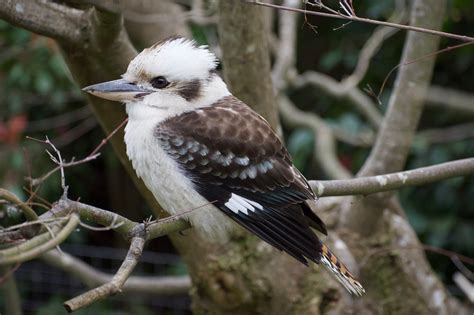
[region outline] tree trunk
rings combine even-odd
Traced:
[[[307,268],[288,255],[280,252],[237,227],[227,243],[221,244],[202,239],[192,229],[170,236],[188,266],[193,283],[191,293],[193,300],[193,311],[197,314],[338,314],[346,313],[363,314],[461,314],[464,310],[449,296],[428,265],[422,251],[412,250],[397,251],[385,250],[394,247],[420,245],[415,234],[403,216],[403,211],[391,194],[379,194],[369,197],[341,198],[340,209],[332,211],[333,220],[329,221],[330,239],[325,240],[356,274],[360,266],[361,280],[368,292],[363,298],[352,299],[339,284],[317,264]],[[221,17],[219,27],[225,76],[233,92],[267,118],[273,126],[279,127],[271,82],[267,33],[261,7],[246,4],[242,1],[222,0],[219,5]],[[56,32],[69,67],[76,81],[82,86],[116,78],[123,73],[136,52],[130,43],[120,15],[99,10],[91,10],[73,22],[93,21],[76,30],[66,30],[60,33],[54,28],[39,25],[45,18],[35,20],[34,15],[41,7],[38,2],[22,1],[21,7],[31,19],[25,21],[8,16],[18,8],[12,1],[5,1],[6,10],[0,12],[8,21],[33,30],[40,30],[44,35],[53,36]],[[427,58],[400,68],[396,86],[376,144],[361,174],[378,174],[382,172],[400,170],[404,165],[413,134],[422,110],[421,101],[431,77],[434,59]],[[415,0],[411,20],[411,24],[432,28],[440,28],[446,0]],[[91,105],[104,130],[109,134],[125,117],[123,106],[95,98],[89,98]],[[438,38],[411,32],[407,38],[402,61],[411,60],[436,50]],[[125,153],[122,132],[110,139],[115,151],[129,174],[157,215],[161,210],[155,199],[136,176]],[[175,17],[176,31],[182,27],[182,21]],[[82,40],[74,45],[69,38]],[[172,34],[161,34],[156,38],[162,38]],[[329,218],[329,213],[322,213],[323,218]],[[349,246],[338,238],[339,233]],[[403,134],[393,133],[398,128]],[[82,41],[83,34],[87,34],[86,40]],[[353,251],[357,265],[349,248]],[[157,33],[161,29],[155,25]]]

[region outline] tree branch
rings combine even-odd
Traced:
[[[430,83],[436,56],[431,56],[416,63],[401,67],[398,74],[394,90],[391,96],[388,109],[381,129],[377,137],[376,142],[369,156],[359,174],[361,176],[380,174],[396,171],[402,169],[408,154],[423,107],[423,101]],[[433,0],[415,1],[411,16],[411,24],[428,26],[432,28],[440,28],[446,4],[437,4],[430,5]],[[407,37],[402,58],[401,64],[432,52],[438,47],[439,37],[428,37],[424,34],[410,32]],[[433,18],[426,19],[427,14]]]
[[[80,222],[80,218],[110,227],[127,239],[131,241],[129,251],[119,270],[112,278],[105,274],[100,274],[85,264],[76,261],[71,263],[71,256],[55,262],[70,270],[77,268],[76,272],[81,272],[82,279],[89,279],[95,275],[101,276],[100,281],[101,286],[64,303],[69,312],[81,308],[109,295],[119,292],[136,265],[143,250],[144,245],[147,240],[169,234],[189,227],[189,223],[176,217],[170,217],[155,222],[137,223],[129,220],[115,213],[63,198],[56,202],[50,211],[42,215],[37,221],[28,222],[31,224],[46,223],[46,220],[54,219],[54,227],[47,227],[48,232],[39,235],[23,243],[0,251],[0,265],[5,265],[21,262],[32,259],[44,253],[64,241]],[[130,289],[138,291],[166,292],[165,285],[172,285],[171,293],[189,287],[189,278],[182,278],[176,279],[171,277],[162,279],[161,286],[157,286],[151,282],[144,282],[136,279],[130,285]],[[67,224],[63,227],[58,222],[68,218]]]
[[[337,179],[346,179],[352,177],[349,171],[340,164],[337,156],[335,139],[331,130],[322,119],[315,114],[301,111],[284,95],[280,95],[278,102],[279,108],[283,121],[288,125],[292,127],[299,126],[303,126],[312,130],[315,138],[315,142],[314,153],[327,176]]]
[[[64,305],[68,312],[72,312],[89,305],[100,299],[122,291],[122,287],[134,269],[142,253],[145,242],[145,225],[141,223],[141,235],[132,238],[129,250],[121,266],[117,272],[113,277],[111,281],[72,299],[65,302]]]
[[[28,221],[34,221],[38,219],[38,217],[34,210],[27,204],[23,202],[15,195],[9,191],[4,189],[0,188],[0,200],[2,199],[21,209],[25,217]]]
[[[373,34],[370,37],[365,43],[359,54],[357,65],[353,73],[341,81],[344,90],[349,90],[357,86],[366,74],[372,58],[380,48],[385,40],[389,38],[396,33],[399,29],[383,26],[374,30]],[[388,20],[397,24],[402,22],[406,19],[407,13],[405,0],[398,0],[396,3],[396,8]]]
[[[275,60],[272,72],[272,77],[273,83],[276,89],[281,90],[285,88],[288,84],[287,78],[290,74],[289,71],[295,71],[294,67],[295,65],[297,38],[297,24],[298,16],[287,11],[279,11],[279,36],[278,47],[275,51]],[[300,7],[301,1],[285,0],[283,4],[290,7]]]
[[[219,1],[219,9],[220,15],[218,25],[218,32],[227,36],[220,36],[219,41],[223,53],[222,62],[225,78],[233,94],[239,98],[267,119],[274,129],[279,130],[279,125],[274,96],[273,86],[271,80],[271,69],[267,33],[261,31],[265,28],[262,8],[249,6],[239,1]],[[244,28],[240,26],[242,23],[254,26]],[[246,65],[239,67],[235,67],[236,64]],[[237,50],[233,47],[241,47]],[[241,78],[247,78],[243,81]]]
[[[373,101],[364,93],[356,87],[349,89],[344,89],[340,82],[325,74],[314,71],[306,71],[306,72],[296,77],[293,83],[294,88],[300,88],[309,84],[314,86],[337,99],[346,99],[352,103],[356,108],[369,122],[374,128],[378,129],[382,121],[382,115]]]
[[[460,176],[468,176],[474,174],[474,158],[468,158],[444,163],[432,166],[419,168],[413,170],[368,177],[362,177],[344,180],[339,180],[319,181],[313,180],[309,182],[318,197],[325,196],[360,195],[365,195],[402,188],[404,187],[421,185]]]
[[[466,92],[453,89],[436,86],[431,86],[426,96],[425,100],[427,105],[438,107],[445,109],[449,109],[458,111],[465,114],[474,115],[474,105],[473,101],[474,97],[474,94]]]
[[[420,142],[432,144],[437,143],[446,143],[463,140],[471,138],[474,138],[474,122],[467,122],[469,123],[460,124],[443,128],[429,129],[424,130],[420,132],[416,135],[415,142],[420,141]]]
[[[76,46],[85,42],[88,38],[89,21],[87,12],[68,7],[60,4],[45,0],[3,0],[0,4],[0,18],[5,20],[12,24],[29,30],[38,34],[54,38],[61,42]]]
[[[390,98],[389,105],[375,143],[358,176],[367,176],[383,174],[399,171],[403,169],[411,147],[423,108],[424,100],[432,77],[436,55],[428,55],[437,50],[440,38],[435,36],[429,36],[422,33],[408,32],[400,65],[423,56],[429,56],[411,64],[400,67],[393,92]],[[441,28],[446,6],[446,0],[416,0],[412,7],[410,24],[435,29]],[[350,212],[343,216],[344,223],[350,229],[361,234],[370,234],[376,224],[382,217],[383,211],[373,211],[372,207],[359,203],[352,208]],[[382,194],[379,198],[386,198]]]
[[[282,6],[269,3],[265,3],[257,0],[247,0],[248,3],[251,4],[268,7],[300,13],[307,15],[312,15],[328,17],[338,19],[342,19],[351,21],[377,25],[385,26],[411,31],[428,34],[435,35],[443,37],[455,39],[460,41],[469,42],[474,42],[474,37],[449,33],[435,30],[430,28],[421,27],[409,25],[405,25],[376,20],[354,16],[350,16],[341,14],[328,13],[303,9],[294,8]]]
[[[110,282],[113,276],[96,269],[77,258],[64,252],[61,253],[56,250],[51,250],[42,255],[40,258],[53,267],[60,269],[77,278],[82,282],[89,287],[95,287]],[[153,294],[160,295],[169,295],[186,293],[191,288],[191,281],[188,275],[183,276],[161,276],[157,277],[149,276],[130,276],[122,288],[124,292]]]
[[[74,230],[79,223],[79,216],[72,213],[67,223],[63,228],[59,230],[57,234],[55,230],[51,229],[51,232],[47,232],[37,236],[19,245],[8,248],[0,251],[0,265],[7,265],[15,263],[20,263],[32,259],[53,248],[63,242]]]

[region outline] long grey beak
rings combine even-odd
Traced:
[[[82,90],[100,98],[115,101],[122,101],[122,102],[134,100],[142,97],[151,93],[152,92],[129,82],[123,79],[116,80],[100,83],[93,85],[88,86],[82,89]]]

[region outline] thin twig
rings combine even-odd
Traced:
[[[121,222],[115,222],[117,218],[117,216],[115,216],[110,226],[98,227],[87,224],[81,221],[80,222],[80,226],[93,231],[103,231],[114,230],[118,228],[125,223]]]
[[[50,145],[55,152],[57,156],[57,158],[52,155],[47,149],[46,151],[47,153],[55,164],[57,164],[60,170],[61,178],[61,187],[63,191],[63,197],[67,197],[67,192],[68,188],[66,185],[65,178],[64,165],[62,157],[60,152],[49,139],[50,138],[46,137],[46,144]]]
[[[456,272],[453,276],[453,280],[460,289],[464,292],[468,299],[471,303],[474,303],[474,285],[459,272]]]
[[[103,139],[102,140],[96,148],[90,153],[88,157],[94,156],[117,132],[128,122],[128,118],[125,118],[107,137]]]
[[[59,253],[55,250],[51,250],[42,255],[41,259],[51,266],[60,269],[77,278],[88,287],[93,288],[108,283],[112,280],[113,275],[105,273],[93,267],[79,259],[67,253]],[[191,280],[188,275],[178,276],[151,276],[130,276],[122,288],[124,292],[142,293],[158,295],[163,295],[184,294],[188,292],[191,286]]]
[[[44,234],[38,236],[20,245],[0,251],[0,265],[7,265],[15,263],[19,263],[30,260],[55,247],[66,239],[75,229],[79,222],[79,216],[76,214],[71,214],[70,218],[67,224],[52,238],[48,232],[47,234],[46,241],[40,240],[39,245],[27,250],[27,245],[36,244],[35,239],[36,239],[44,235]]]
[[[8,269],[8,271],[3,274],[0,274],[0,285],[1,285],[17,270],[21,265],[21,263],[16,263],[12,268]],[[5,269],[5,267],[4,267],[0,269]]]
[[[474,281],[474,272],[470,271],[463,263],[462,261],[457,254],[453,254],[455,255],[450,256],[450,258],[453,263],[463,275],[471,281]]]
[[[318,88],[324,92],[338,99],[346,99],[351,102],[360,113],[366,117],[370,124],[377,130],[381,124],[383,118],[381,112],[368,96],[356,87],[346,90],[341,85],[341,83],[330,76],[316,71],[306,71],[295,78],[292,83],[294,88],[300,88],[307,85],[312,85]]]
[[[345,78],[341,82],[342,88],[346,91],[357,86],[364,77],[368,70],[372,58],[377,52],[385,41],[397,32],[399,30],[389,27],[382,27],[384,26],[376,28],[370,37],[365,43],[359,54],[357,64],[352,74]],[[403,5],[399,5],[397,9],[391,15],[388,20],[397,23],[399,23],[405,20],[407,15],[407,11],[404,4],[404,0],[402,0]]]
[[[65,302],[64,305],[67,311],[71,312],[87,306],[98,300],[119,292],[121,292],[123,286],[138,262],[143,250],[145,242],[144,227],[143,228],[143,234],[132,238],[129,250],[121,266],[110,282],[103,285]]]
[[[30,194],[29,201],[26,203],[30,204],[31,201],[30,200],[36,199],[38,200],[49,209],[50,208],[52,207],[52,203],[51,203],[45,199],[38,195],[37,190],[38,192],[39,187],[36,188],[35,191],[32,191],[30,186],[30,188],[23,187],[24,190]]]
[[[283,121],[286,124],[292,127],[299,126],[303,126],[312,130],[315,137],[315,145],[313,150],[315,155],[318,160],[319,164],[327,175],[331,178],[338,179],[346,179],[352,177],[352,175],[339,161],[337,154],[336,145],[333,133],[324,120],[315,114],[301,111],[284,95],[280,95],[278,99],[278,105]]]
[[[54,163],[59,164],[50,171],[44,175],[38,178],[32,178],[28,177],[27,179],[34,187],[39,185],[52,175],[59,170],[61,170],[61,180],[63,191],[67,191],[63,189],[66,188],[64,176],[64,168],[66,168],[89,162],[95,159],[100,156],[99,152],[102,148],[127,122],[129,118],[127,118],[119,124],[113,131],[104,138],[101,141],[94,149],[91,153],[84,158],[80,160],[76,160],[73,158],[70,162],[66,162],[62,161],[60,155],[56,158],[52,158]],[[58,154],[59,151],[52,143],[47,137],[46,140],[42,140],[30,137],[25,137],[28,139],[43,143],[52,146],[56,153]]]
[[[39,218],[38,220],[25,222],[18,224],[6,227],[7,228],[0,228],[0,233],[11,231],[23,228],[28,226],[40,224],[43,225],[49,223],[62,221],[60,220],[68,220],[68,218],[66,217],[60,217],[58,218]]]
[[[365,18],[363,18],[356,16],[349,16],[341,14],[328,13],[316,11],[310,11],[301,9],[282,6],[274,4],[266,3],[256,0],[247,0],[246,2],[250,4],[258,5],[277,9],[284,10],[311,15],[321,16],[339,19],[344,19],[359,22],[365,23],[385,26],[418,32],[450,38],[465,42],[469,42],[474,43],[474,37],[433,30],[424,28],[382,21]]]
[[[474,44],[474,41],[470,41],[472,42],[467,42],[463,43],[453,46],[449,46],[443,49],[438,50],[424,55],[414,59],[409,60],[405,62],[399,64],[392,68],[386,76],[378,93],[377,97],[380,98],[380,97],[389,78],[394,71],[401,67],[409,65],[417,62],[424,59],[435,56],[436,55],[456,49],[469,45]]]
[[[0,188],[0,200],[2,199],[21,209],[27,220],[31,221],[35,221],[39,219],[35,211],[27,204],[23,202],[15,195],[11,192],[7,190]]]

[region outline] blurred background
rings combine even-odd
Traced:
[[[87,156],[105,136],[96,121],[79,86],[75,85],[54,41],[12,26],[0,19],[0,186],[14,192],[24,200],[28,199],[29,187],[24,177],[39,177],[55,167],[44,150],[46,146],[25,137],[44,139],[47,135],[67,160]],[[469,177],[453,179],[420,187],[403,188],[400,192],[401,202],[407,213],[411,224],[424,244],[443,248],[474,258],[474,179]],[[357,62],[359,52],[373,30],[373,26],[354,23],[339,29],[341,22],[334,20],[300,16],[296,58],[298,71],[317,70],[340,80],[352,72]],[[105,146],[97,160],[66,169],[66,178],[71,199],[79,198],[89,204],[114,211],[139,222],[152,215],[109,146]],[[474,99],[470,110],[437,106],[428,104],[421,121],[419,135],[414,143],[406,169],[410,169],[462,158],[474,156]],[[63,309],[57,307],[65,300],[85,290],[79,281],[37,260],[21,265],[16,274],[26,313],[49,314],[64,314]],[[105,231],[99,232],[80,229],[60,248],[106,272],[115,272],[126,253],[126,244],[119,235]],[[287,94],[300,109],[316,113],[330,123],[353,133],[360,133],[369,129],[368,123],[343,100],[336,100],[310,87],[288,90]],[[189,314],[190,301],[187,295],[168,297],[121,295],[96,304],[77,314]],[[432,84],[474,94],[474,45],[439,54]],[[173,275],[186,274],[186,269],[166,237],[151,241],[135,275]],[[285,140],[296,165],[310,179],[328,179],[327,175],[315,164],[313,131],[303,128],[290,129],[283,125]],[[389,71],[398,64],[406,33],[398,32],[386,42],[373,59],[369,70],[361,84],[378,91]],[[474,3],[470,0],[450,0],[443,31],[473,36],[474,27]],[[358,172],[369,151],[369,147],[338,143],[338,158],[351,172]],[[457,268],[450,258],[428,251],[427,255],[432,266],[454,295],[464,298],[450,279]],[[389,1],[366,0],[357,4],[359,14],[381,20],[387,19],[393,11],[393,3]],[[217,32],[214,23],[190,23],[193,37],[202,44],[216,45]],[[57,173],[41,185],[37,195],[49,202],[57,200],[62,193]],[[0,225],[5,226],[21,222],[22,216],[13,209],[0,204]],[[380,109],[384,112],[395,75],[391,75],[382,95]],[[452,45],[451,40],[443,39],[440,47]],[[181,1],[185,10],[191,9],[185,1]],[[35,207],[40,214],[46,209]],[[208,16],[215,14],[210,6]]]

